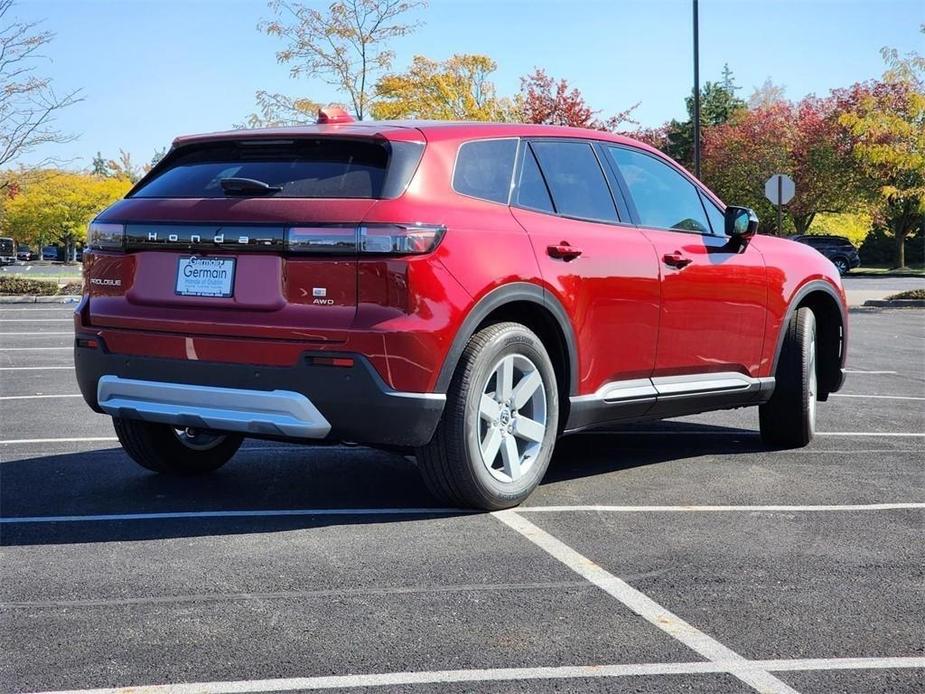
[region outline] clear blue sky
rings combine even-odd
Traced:
[[[270,14],[264,0],[22,0],[12,11],[23,20],[44,20],[44,27],[56,34],[41,71],[53,78],[57,90],[82,87],[86,100],[59,115],[60,128],[81,136],[71,144],[44,147],[22,161],[36,161],[49,156],[69,161],[73,168],[87,167],[95,151],[114,158],[121,146],[142,163],[179,134],[226,129],[254,110],[254,91],[264,89],[326,101],[339,99],[330,87],[315,81],[289,79],[287,68],[275,62],[279,42],[256,31],[257,22]],[[683,98],[691,89],[691,0],[431,0],[430,8],[419,14],[425,24],[416,34],[395,42],[396,68],[403,68],[415,53],[439,59],[458,52],[489,54],[500,65],[494,79],[500,94],[514,93],[521,77],[537,65],[581,88],[590,104],[605,116],[641,102],[634,116],[647,127],[684,114]],[[920,26],[925,20],[925,0],[701,0],[701,80],[718,79],[724,62],[729,63],[745,97],[768,77],[785,86],[791,99],[878,76],[882,71],[881,46],[925,52]]]

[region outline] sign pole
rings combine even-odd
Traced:
[[[777,178],[777,227],[778,235],[782,235],[782,218],[783,178],[779,176]]]
[[[700,119],[701,121],[700,106],[699,67],[699,33],[698,0],[693,0],[693,46],[694,86],[693,149],[695,176],[699,179],[701,174]]]

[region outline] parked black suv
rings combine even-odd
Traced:
[[[860,265],[858,250],[846,237],[831,235],[808,235],[793,235],[792,240],[811,246],[833,262],[840,274],[844,276],[852,269]]]

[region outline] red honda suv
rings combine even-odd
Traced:
[[[76,311],[75,367],[83,397],[94,410],[110,414],[123,449],[141,466],[158,472],[188,474],[212,471],[231,459],[245,437],[302,442],[352,442],[414,454],[433,494],[452,505],[498,510],[522,502],[543,478],[558,436],[624,422],[673,417],[711,410],[759,406],[762,439],[772,447],[805,446],[814,434],[815,406],[843,384],[847,325],[844,293],[833,265],[812,249],[785,239],[756,236],[757,219],[747,208],[727,207],[676,163],[644,144],[608,133],[546,126],[429,122],[358,122],[323,114],[317,126],[229,132],[178,138],[167,155],[129,193],[93,220],[84,257],[85,293]]]

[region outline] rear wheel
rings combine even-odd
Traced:
[[[777,448],[793,448],[806,446],[812,439],[815,432],[817,385],[816,346],[816,319],[811,309],[805,307],[797,310],[787,327],[775,376],[775,390],[770,400],[759,407],[759,418],[761,435],[765,444]]]
[[[184,428],[176,428],[170,425],[114,417],[113,422],[116,433],[123,448],[134,461],[144,468],[157,472],[178,475],[192,475],[208,473],[224,465],[237,451],[244,439],[240,435]]]
[[[850,264],[847,258],[841,257],[837,257],[832,261],[840,275],[843,276],[847,274],[850,270]]]
[[[449,505],[494,510],[515,506],[523,501],[540,482],[547,468],[555,445],[559,410],[557,385],[551,361],[540,339],[524,326],[516,323],[499,323],[485,328],[472,337],[462,356],[447,394],[446,409],[432,441],[418,451],[418,459],[425,482],[433,494]]]

